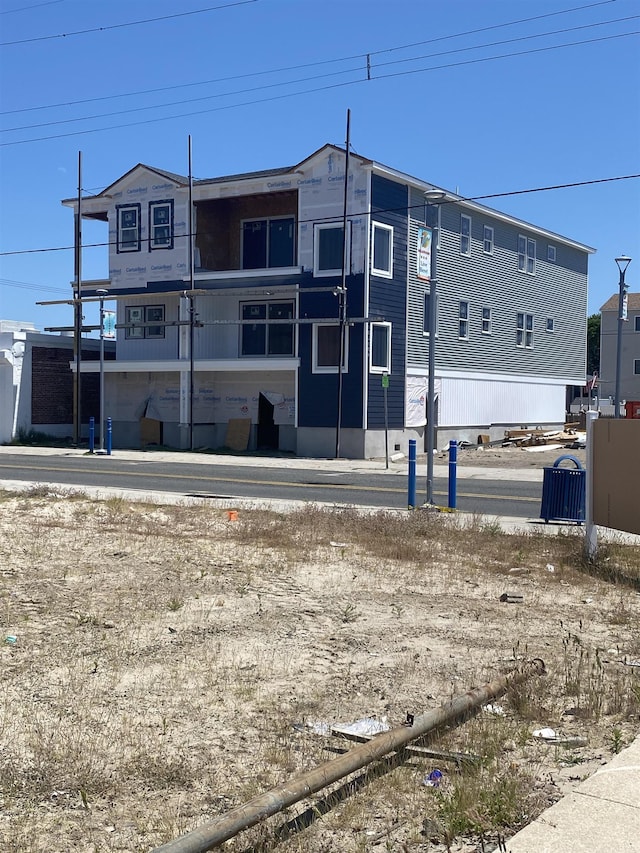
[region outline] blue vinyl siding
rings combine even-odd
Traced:
[[[402,429],[404,425],[405,383],[407,254],[408,189],[405,185],[373,174],[372,179],[372,221],[376,221],[393,227],[393,279],[370,275],[369,306],[368,316],[392,323],[391,342],[391,371],[387,396],[389,428]],[[384,395],[380,374],[369,374],[367,359],[368,402],[367,421],[369,429],[384,428]]]

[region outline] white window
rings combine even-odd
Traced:
[[[370,326],[370,353],[369,368],[371,373],[391,373],[391,323],[372,323]]]
[[[471,249],[471,217],[463,214],[461,215],[460,236],[460,253],[463,255],[470,255]]]
[[[533,275],[535,274],[536,256],[536,241],[523,235],[519,235],[518,240],[518,270]]]
[[[547,317],[546,322],[546,330],[549,334],[554,332],[554,318],[552,317]]]
[[[241,326],[240,345],[241,356],[292,356],[294,352],[294,325],[285,321],[294,319],[295,311],[295,305],[293,301],[274,301],[272,302],[254,302],[241,304],[241,318],[243,322]]]
[[[338,373],[340,342],[340,326],[337,322],[333,324],[314,324],[312,339],[312,360],[314,373]],[[344,326],[344,335],[342,371],[346,373],[348,362],[348,326]]]
[[[494,242],[494,228],[486,225],[483,228],[483,249],[484,253],[489,254],[493,254]]]
[[[482,313],[481,328],[482,334],[488,335],[492,334],[492,309],[488,307],[482,307]]]
[[[295,250],[295,218],[291,216],[242,221],[242,269],[262,269],[288,267],[293,266]]]
[[[167,201],[158,201],[149,203],[149,245],[151,250],[158,249],[173,249],[173,200]]]
[[[556,263],[556,246],[548,244],[547,249],[547,260],[551,263]]]
[[[314,276],[318,277],[325,276],[335,276],[342,274],[343,258],[343,224],[331,223],[315,224],[314,235]],[[346,271],[349,272],[349,246],[350,228],[347,227],[347,248]]]
[[[533,348],[534,319],[532,314],[524,313],[517,313],[516,345],[520,347]]]
[[[116,207],[117,219],[117,252],[135,252],[140,251],[141,246],[140,229],[140,214],[141,208],[140,204],[134,204],[130,205],[119,205]]]
[[[392,278],[393,270],[393,227],[377,222],[373,222],[372,229],[372,274],[388,278]]]
[[[461,339],[469,339],[469,301],[459,301],[459,333],[458,337]]]
[[[131,306],[125,308],[125,322],[127,326],[125,329],[125,339],[157,339],[165,337],[165,305],[153,305],[151,306]],[[149,325],[156,322],[159,325]]]
[[[430,309],[431,295],[429,291],[424,294],[423,332],[424,335],[429,335],[430,331]],[[436,338],[437,336],[438,297],[436,293],[435,305],[436,323]]]

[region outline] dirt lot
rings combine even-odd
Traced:
[[[236,522],[215,507],[153,506],[117,499],[93,501],[40,488],[23,495],[0,492],[0,668],[0,849],[5,853],[148,851],[332,757],[339,742],[324,734],[329,726],[369,717],[398,727],[409,713],[419,714],[536,656],[544,659],[549,671],[431,744],[432,748],[469,752],[479,761],[466,770],[445,759],[409,756],[396,767],[353,782],[347,797],[318,795],[228,842],[225,850],[335,853],[491,850],[636,736],[640,721],[640,668],[628,665],[640,658],[640,558],[636,549],[609,544],[591,566],[583,562],[580,536],[504,535],[494,525],[426,513],[359,515],[351,511],[306,510],[292,514],[240,511]],[[542,727],[586,739],[586,746],[549,746],[531,735]],[[285,835],[284,825],[311,805],[311,826]],[[435,768],[444,774],[437,788],[423,783]],[[499,600],[504,593],[516,596],[517,604]]]
[[[480,446],[459,450],[457,460],[460,467],[477,467],[523,469],[541,469],[552,466],[562,455],[569,455],[577,459],[584,468],[586,461],[586,450],[581,448],[557,447],[550,449],[544,446],[537,448],[513,447],[485,447]],[[436,464],[448,464],[448,454],[440,452],[436,457]],[[575,466],[571,461],[563,461],[561,466],[569,468]]]

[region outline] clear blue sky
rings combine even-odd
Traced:
[[[73,251],[26,251],[70,247],[73,243],[73,215],[59,201],[77,195],[78,151],[82,151],[84,192],[98,192],[139,162],[187,175],[189,134],[192,138],[194,178],[201,178],[292,165],[328,142],[344,145],[347,109],[351,109],[351,143],[357,153],[470,197],[640,174],[640,0],[297,0],[85,0],[0,0],[1,147],[0,318],[33,321],[39,328],[72,324],[71,308],[36,306],[37,301],[71,296]],[[594,313],[618,287],[617,254],[634,257],[626,276],[632,290],[640,291],[640,178],[501,197],[484,203],[598,249],[590,262],[589,313]],[[107,277],[106,248],[84,249],[83,278]],[[107,242],[106,225],[84,224],[84,243]]]

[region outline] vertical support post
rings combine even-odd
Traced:
[[[89,453],[92,454],[94,453],[95,441],[95,419],[93,416],[89,418]]]
[[[343,215],[342,275],[338,306],[339,318],[338,388],[337,403],[336,440],[335,457],[340,458],[340,450],[343,392],[343,363],[345,348],[345,341],[347,306],[347,294],[346,287],[348,248],[347,234],[348,214],[348,188],[350,153],[350,110],[347,110],[346,147],[344,186]]]
[[[106,449],[107,455],[111,455],[112,447],[112,419],[107,417],[106,442]]]
[[[105,290],[101,289],[98,293],[100,297],[99,308],[100,336],[100,354],[99,395],[100,422],[99,426],[100,436],[100,451],[104,452],[105,443],[104,439],[105,423],[104,400],[104,327],[105,323],[104,300]]]
[[[81,440],[81,354],[82,312],[81,293],[82,271],[82,152],[78,151],[78,185],[77,208],[74,225],[74,271],[75,275],[74,292],[74,350],[76,370],[74,380],[73,410],[74,444],[79,447]]]
[[[382,378],[383,396],[384,417],[385,431],[385,451],[386,469],[389,469],[389,458],[388,435],[388,396],[389,376],[385,373]]]
[[[408,473],[408,509],[415,509],[417,505],[417,488],[416,484],[417,478],[416,476],[417,462],[416,439],[409,439],[409,446]]]
[[[586,462],[585,485],[585,551],[588,558],[593,560],[597,551],[597,528],[594,523],[593,512],[593,497],[594,441],[594,425],[599,413],[595,411],[587,411],[586,416]]]
[[[621,369],[622,341],[623,323],[627,321],[627,287],[625,281],[625,276],[626,270],[631,260],[628,256],[622,255],[615,259],[617,265],[619,269],[619,291],[618,310],[617,333],[616,364],[615,387],[615,404],[614,419],[620,419],[620,391]]]
[[[194,371],[194,290],[195,286],[194,273],[194,238],[193,193],[192,158],[192,148],[191,135],[189,135],[188,142],[189,178],[189,187],[188,200],[189,208],[188,227],[189,231],[188,238],[188,258],[190,274],[190,285],[191,295],[189,305],[189,355],[190,359],[189,376],[189,450],[194,450]]]
[[[456,509],[457,501],[457,441],[451,439],[449,445],[448,488],[448,507],[452,509]]]

